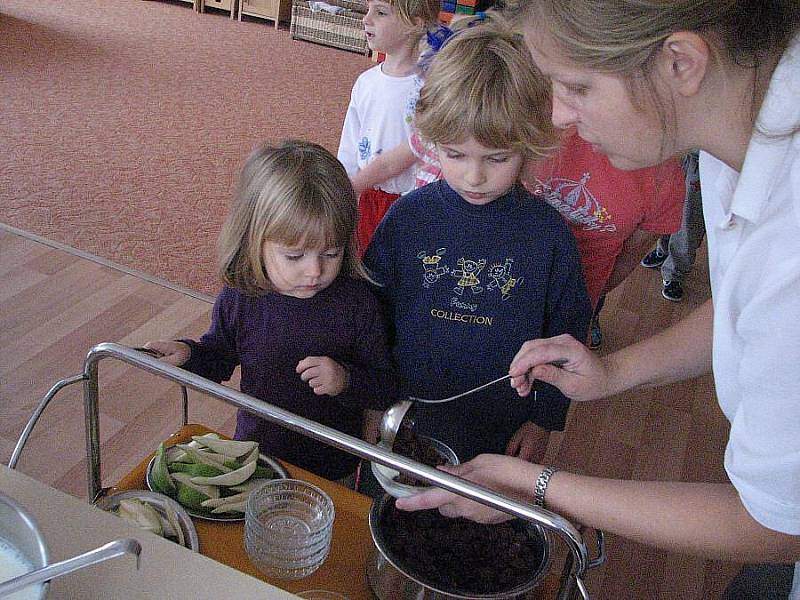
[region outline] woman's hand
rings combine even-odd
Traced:
[[[494,490],[499,493],[524,502],[530,501],[533,496],[534,482],[542,470],[541,466],[508,456],[483,454],[462,465],[438,467],[442,470]],[[434,488],[429,491],[395,500],[398,509],[411,511],[437,508],[442,515],[449,517],[464,517],[477,522],[486,523],[497,523],[513,518],[508,514],[488,507],[439,488]]]
[[[322,395],[337,396],[347,388],[349,381],[349,373],[344,367],[332,359],[325,356],[319,357],[309,356],[299,362],[296,369],[302,380],[308,383],[316,395]]]
[[[531,391],[535,379],[555,386],[566,396],[573,400],[583,401],[606,397],[609,389],[609,377],[607,368],[601,360],[582,343],[566,333],[552,338],[531,340],[524,343],[512,361],[509,370],[512,385],[521,397],[527,396]]]
[[[174,366],[181,366],[187,362],[191,355],[191,349],[189,345],[183,342],[171,340],[159,340],[145,343],[144,348],[154,350],[162,355],[158,359]]]

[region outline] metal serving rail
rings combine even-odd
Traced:
[[[584,600],[591,600],[583,579],[587,570],[605,563],[605,551],[602,531],[596,530],[598,556],[590,560],[581,532],[566,519],[548,510],[528,504],[523,504],[493,491],[348,435],[182,369],[168,364],[148,354],[117,343],[105,342],[96,345],[90,349],[84,362],[83,373],[61,380],[54,385],[40,402],[25,427],[11,455],[9,467],[14,468],[35,424],[53,397],[64,387],[83,381],[86,441],[88,462],[88,495],[90,502],[95,502],[102,493],[99,430],[99,396],[98,363],[105,358],[114,358],[158,376],[181,384],[183,395],[183,418],[185,426],[188,420],[187,387],[230,403],[289,429],[308,436],[360,457],[392,468],[490,507],[540,525],[554,532],[566,545],[569,551],[564,568],[557,600],[571,600],[577,591]]]

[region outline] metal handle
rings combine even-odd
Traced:
[[[136,566],[138,571],[141,546],[137,540],[130,538],[121,538],[89,551],[68,559],[39,568],[0,584],[0,597],[8,595],[31,585],[44,583],[54,578],[68,574],[80,569],[124,555],[128,554],[136,556]]]
[[[22,452],[35,426],[43,413],[57,393],[67,386],[83,381],[86,377],[82,373],[61,380],[54,384],[40,401],[26,423],[24,428],[17,441],[8,463],[8,468],[15,469],[17,465]],[[188,392],[186,386],[181,386],[182,402],[182,421],[184,425],[188,424]],[[142,347],[132,349],[153,356],[159,356],[152,350]]]
[[[83,374],[79,374],[59,381],[48,391],[39,403],[31,416],[28,420],[15,446],[8,464],[9,468],[15,469],[20,456],[27,441],[41,415],[55,395],[63,388],[67,386],[84,380]]]
[[[491,490],[402,456],[252,397],[116,343],[101,343],[90,349],[84,363],[84,398],[88,468],[89,501],[94,501],[101,492],[98,389],[98,362],[105,358],[113,357],[152,373],[225,401],[284,427],[360,457],[389,467],[477,502],[528,521],[540,524],[554,531],[568,545],[573,561],[572,574],[586,600],[589,600],[582,579],[588,567],[588,552],[580,532],[565,518],[542,508],[518,502]]]
[[[493,380],[452,396],[440,399],[427,399],[416,397],[409,397],[408,400],[413,402],[417,402],[429,404],[436,404],[449,402],[463,397],[484,389],[506,379],[510,379],[510,375],[506,374]]]

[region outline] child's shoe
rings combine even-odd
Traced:
[[[663,253],[658,245],[651,251],[651,252],[641,259],[640,263],[642,267],[654,269],[662,266],[668,256],[668,253]]]
[[[684,294],[681,282],[676,280],[664,280],[663,283],[662,296],[666,299],[673,302],[681,302]]]

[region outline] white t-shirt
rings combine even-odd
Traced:
[[[355,82],[351,94],[351,98],[345,118],[337,156],[351,177],[377,156],[405,142],[410,134],[411,121],[408,117],[408,104],[417,100],[416,74],[400,77],[385,75],[380,64],[362,73]],[[414,189],[413,169],[409,169],[402,174],[380,184],[380,189],[387,192],[401,194]]]
[[[741,174],[707,153],[701,153],[700,170],[714,312],[713,367],[718,402],[732,426],[723,464],[749,514],[765,528],[800,536],[800,134],[769,138],[758,133],[750,140]],[[784,133],[800,125],[800,36],[792,44],[777,67],[759,115],[759,127],[767,132]],[[796,585],[790,598],[800,599],[800,585]]]

